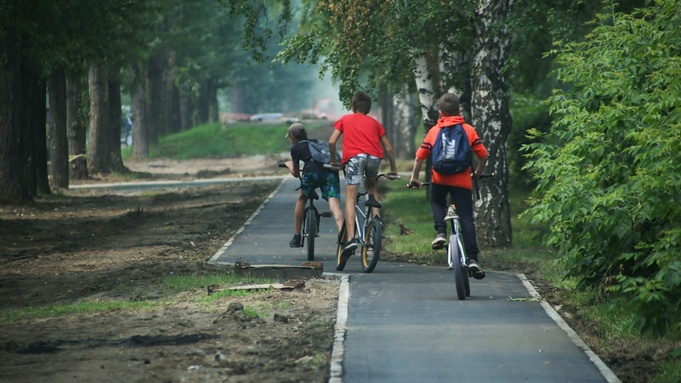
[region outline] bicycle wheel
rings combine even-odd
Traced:
[[[464,284],[464,288],[466,297],[470,297],[470,290],[469,269],[467,265],[463,265],[463,261],[462,263],[462,277]],[[465,250],[461,247],[462,245],[462,241],[458,241],[459,249],[459,254],[463,255],[464,253],[465,255]],[[459,259],[463,258],[460,255]]]
[[[458,238],[454,235],[452,235],[449,242],[448,249],[449,256],[452,261],[457,295],[459,300],[465,300],[466,296],[465,285],[463,273],[464,272],[459,251],[458,242]]]
[[[304,233],[306,237],[307,243],[307,257],[308,261],[314,261],[315,243],[316,232],[318,225],[317,220],[317,216],[316,212],[314,208],[308,208],[306,212],[305,222],[304,227]]]
[[[365,273],[371,273],[375,268],[378,262],[380,255],[382,243],[382,225],[379,218],[375,218],[368,222],[364,240],[365,243],[362,249],[362,253],[361,262],[362,268]]]
[[[337,244],[337,250],[336,254],[337,262],[336,270],[341,272],[344,268],[346,263],[341,260],[341,255],[345,246],[346,230],[346,224],[344,221],[342,227],[338,235]]]

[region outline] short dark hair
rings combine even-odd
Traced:
[[[459,114],[459,107],[460,109],[459,101],[459,97],[452,93],[444,93],[438,100],[438,106],[441,113],[445,116],[454,116]]]
[[[357,112],[367,114],[370,112],[372,102],[371,98],[367,93],[363,92],[359,92],[354,95],[351,105],[353,112]]]

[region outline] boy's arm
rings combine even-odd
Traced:
[[[380,139],[388,156],[390,162],[391,170],[389,174],[397,175],[397,170],[394,152],[394,150],[385,134]]]
[[[296,178],[300,178],[300,171],[298,162],[295,162],[291,160],[284,161],[286,166],[289,170],[292,175]]]
[[[342,133],[338,130],[334,129],[334,130],[331,136],[328,141],[329,146],[330,160],[330,165],[335,166],[340,166],[341,164],[336,161],[336,143],[338,139],[341,135]]]
[[[412,173],[410,181],[410,184],[417,184],[419,189],[420,187],[421,189],[422,183],[419,179],[420,178],[419,174],[424,160],[417,157],[416,157],[414,161]]]
[[[478,161],[477,166],[475,171],[475,175],[478,176],[482,175],[486,166],[488,158],[488,156],[484,156],[486,157],[479,158]]]

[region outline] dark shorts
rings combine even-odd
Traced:
[[[321,173],[315,172],[303,175],[301,182],[301,189],[306,197],[309,198],[313,191],[318,188],[321,190],[321,197],[326,200],[333,198],[340,199],[340,185],[338,173],[325,171]]]

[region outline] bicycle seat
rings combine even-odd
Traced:
[[[311,198],[314,200],[318,200],[320,198],[318,194],[317,194],[315,189],[313,189],[311,194],[310,197]],[[297,188],[294,190],[299,190],[303,187],[301,186]]]
[[[377,208],[382,208],[382,204],[378,201],[377,201],[373,195],[374,194],[369,194],[367,193],[368,198],[365,202],[364,205],[368,207]]]

